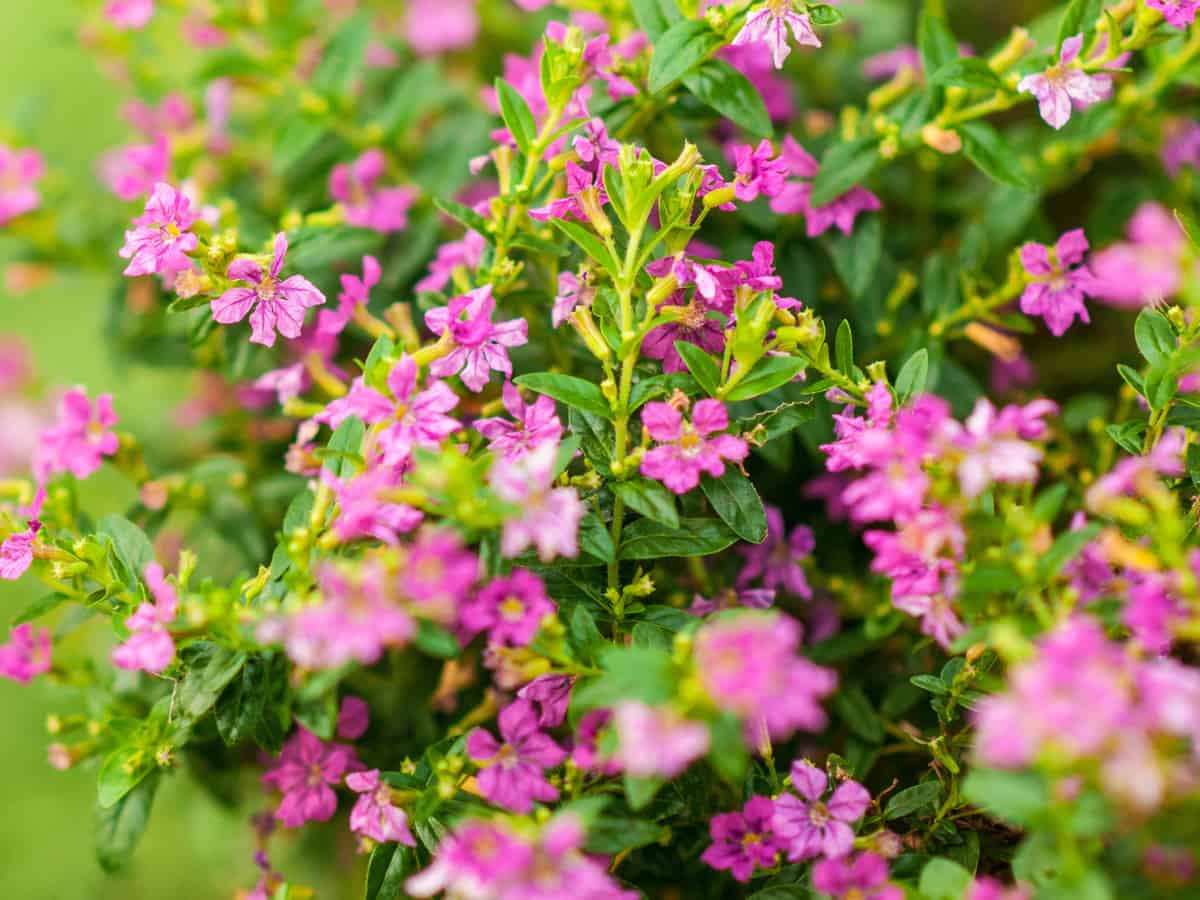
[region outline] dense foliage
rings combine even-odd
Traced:
[[[24,255],[6,274],[10,291],[76,267],[114,273],[106,342],[122,359],[194,371],[195,392],[174,414],[183,450],[120,430],[121,399],[75,387],[49,398],[19,344],[0,347],[0,578],[39,580],[45,596],[13,615],[0,676],[59,681],[78,699],[51,719],[50,765],[96,770],[98,860],[115,871],[133,855],[162,779],[188,776],[247,813],[246,848],[262,871],[246,898],[308,897],[271,856],[302,829],[336,867],[352,834],[370,900],[404,897],[1055,900],[1182,896],[1200,885],[1200,553],[1195,485],[1200,484],[1200,1],[1072,0],[1068,4],[633,0],[107,0],[82,23],[81,38],[124,92],[133,138],[98,161],[112,204],[89,209],[15,128],[0,138],[0,224]],[[78,485],[105,465],[133,483],[139,500],[122,515],[90,516]]]

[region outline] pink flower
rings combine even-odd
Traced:
[[[351,832],[380,843],[396,842],[415,847],[416,842],[410,831],[405,811],[393,805],[391,786],[381,780],[379,769],[359,772],[352,772],[345,777],[346,786],[360,795],[350,813],[349,824]]]
[[[727,412],[720,400],[704,399],[695,403],[690,424],[685,422],[677,409],[665,402],[647,403],[642,412],[642,422],[648,433],[659,445],[647,452],[640,466],[642,475],[659,480],[678,495],[686,493],[698,485],[702,471],[716,478],[724,474],[725,460],[740,462],[750,453],[747,443],[739,437],[717,433],[725,430],[729,425]]]
[[[501,454],[505,461],[516,461],[544,444],[558,444],[562,434],[562,425],[556,414],[554,400],[544,395],[539,395],[533,404],[527,405],[517,387],[511,382],[506,382],[502,390],[502,396],[504,407],[515,421],[510,421],[501,417],[482,418],[476,421],[473,427],[489,440],[489,450]]]
[[[1127,227],[1127,241],[1116,243],[1094,254],[1089,263],[1095,277],[1094,292],[1096,297],[1115,306],[1136,308],[1172,298],[1179,292],[1186,274],[1187,240],[1182,229],[1169,210],[1159,204],[1147,202],[1139,206]]]
[[[1030,242],[1022,246],[1020,253],[1022,264],[1031,279],[1020,299],[1020,310],[1030,316],[1043,316],[1051,333],[1057,337],[1065,333],[1077,315],[1083,323],[1091,323],[1084,301],[1086,297],[1097,292],[1097,284],[1089,268],[1083,262],[1089,245],[1082,229],[1076,229],[1063,234],[1053,249],[1054,255],[1052,260],[1050,246]]]
[[[995,879],[983,876],[975,878],[967,891],[965,900],[1031,900],[1031,895],[1028,889],[1022,885],[1007,886]]]
[[[565,675],[546,675],[535,679],[520,689],[516,694],[520,699],[530,702],[538,713],[538,723],[541,727],[552,728],[562,724],[566,717],[572,687],[574,683],[574,677]]]
[[[572,147],[582,163],[593,171],[599,171],[603,165],[615,166],[619,164],[620,143],[610,138],[602,118],[593,118],[586,124],[584,134],[578,135],[572,140]]]
[[[124,623],[131,633],[128,639],[113,650],[111,658],[116,667],[129,670],[141,670],[153,674],[161,673],[170,663],[175,656],[175,643],[167,627],[175,618],[179,601],[177,591],[165,578],[163,568],[156,561],[146,565],[143,576],[155,602],[144,602]]]
[[[813,885],[821,892],[839,900],[903,900],[905,894],[903,889],[888,880],[888,867],[886,861],[880,857],[869,853],[862,853],[853,857],[826,859],[815,864],[812,871]]]
[[[52,647],[51,636],[49,629],[36,629],[29,623],[24,623],[13,628],[10,633],[9,643],[0,646],[0,676],[24,684],[29,683],[35,676],[50,671]]]
[[[793,792],[776,798],[773,823],[775,834],[792,863],[820,856],[831,858],[845,856],[852,852],[854,836],[853,823],[862,817],[870,803],[870,794],[863,786],[852,780],[845,781],[837,787],[827,803],[821,800],[829,782],[826,774],[805,761],[795,761],[790,769]]]
[[[485,729],[476,728],[468,734],[466,746],[468,756],[483,767],[477,777],[481,794],[488,802],[519,813],[530,813],[535,800],[545,802],[556,800],[560,793],[544,777],[543,770],[561,765],[567,754],[549,737],[538,730],[537,717],[531,705],[524,701],[516,701],[501,711],[498,722],[503,744]]]
[[[116,434],[109,430],[119,419],[113,410],[111,394],[97,396],[94,407],[83,388],[75,388],[66,392],[61,399],[56,423],[41,434],[34,459],[34,471],[40,481],[60,472],[69,472],[79,479],[87,478],[99,468],[104,457],[114,455],[119,448],[119,440]]]
[[[742,811],[717,814],[710,822],[711,845],[701,854],[701,860],[714,869],[727,870],[739,882],[748,882],[756,867],[767,868],[774,866],[780,847],[772,831],[772,820],[774,805],[768,797],[754,796],[745,805]]]
[[[687,720],[669,707],[654,708],[638,701],[627,700],[617,704],[613,711],[613,723],[618,739],[618,745],[613,760],[627,775],[638,777],[660,777],[672,779],[678,776],[696,759],[704,755],[709,750],[710,738],[708,728],[704,724]]]
[[[697,293],[690,301],[686,301],[684,292],[677,292],[659,307],[678,307],[672,321],[656,327],[649,332],[643,343],[642,352],[646,358],[662,360],[663,371],[667,373],[687,371],[687,367],[674,345],[679,341],[690,343],[711,354],[721,354],[725,345],[725,329],[722,321],[709,315],[711,309],[718,308],[709,304]]]
[[[437,291],[445,287],[456,271],[466,274],[478,265],[488,241],[483,236],[469,229],[461,240],[448,242],[439,246],[435,258],[430,264],[429,274],[414,285],[414,291],[418,293]]]
[[[406,36],[414,51],[421,56],[427,56],[467,47],[474,43],[479,31],[479,18],[476,8],[478,0],[414,0],[408,7],[404,27]]]
[[[407,564],[400,571],[400,589],[420,610],[422,615],[444,623],[454,622],[460,606],[465,601],[478,576],[479,562],[475,554],[463,548],[461,540],[456,533],[448,529],[427,528],[420,531],[416,540],[408,548]]]
[[[528,645],[536,635],[542,620],[556,611],[556,606],[548,596],[543,582],[537,575],[522,568],[515,568],[509,576],[496,578],[476,594],[474,598],[461,608],[460,629],[465,639],[469,640],[481,632],[487,631],[491,643],[518,646]]]
[[[796,42],[801,46],[821,47],[821,43],[813,29],[808,15],[795,12],[790,0],[768,0],[763,5],[748,15],[744,24],[732,43],[736,46],[744,44],[763,42],[769,48],[775,68],[781,69],[791,49],[788,42],[789,28]]]
[[[374,256],[366,255],[362,258],[362,276],[346,273],[339,275],[342,289],[338,296],[338,309],[327,308],[318,311],[317,330],[323,334],[338,335],[344,330],[358,307],[369,304],[371,289],[379,283],[382,272],[378,261]]]
[[[777,196],[782,190],[789,170],[782,158],[776,156],[770,140],[764,138],[755,148],[748,145],[738,145],[734,147],[735,167],[735,195],[741,202],[750,202],[757,198],[760,194],[769,198]]]
[[[1063,42],[1058,62],[1043,72],[1025,76],[1017,85],[1018,91],[1031,93],[1039,103],[1039,111],[1042,118],[1055,129],[1060,129],[1069,121],[1072,110],[1072,101],[1087,105],[1102,101],[1111,93],[1111,84],[1103,77],[1090,75],[1073,65],[1082,48],[1084,36],[1076,35]]]
[[[339,479],[327,469],[322,469],[321,479],[333,488],[337,505],[337,515],[333,523],[333,530],[339,540],[346,542],[364,538],[372,538],[392,545],[399,544],[399,534],[414,530],[423,520],[423,514],[420,510],[390,499],[388,495],[402,484],[401,476],[397,468],[384,462],[376,461],[364,471],[352,475],[345,480]]]
[[[27,529],[10,534],[0,545],[0,578],[7,580],[17,580],[29,569],[33,559],[33,545],[37,534],[40,530],[42,524],[34,519]]]
[[[15,150],[0,143],[0,226],[21,215],[37,209],[41,202],[41,197],[35,183],[43,177],[45,168],[41,155],[33,149]]]
[[[329,187],[331,195],[344,206],[347,224],[384,233],[402,230],[407,227],[407,214],[419,191],[412,187],[377,187],[377,183],[386,170],[386,157],[380,149],[370,149],[353,162],[335,166],[330,174]]]
[[[856,186],[823,206],[813,206],[810,201],[812,186],[811,180],[789,181],[771,200],[771,209],[779,215],[801,214],[805,217],[807,234],[810,238],[819,236],[834,226],[845,235],[852,234],[858,214],[881,209],[881,203],[873,193],[861,186]],[[780,158],[786,163],[792,175],[802,179],[814,179],[819,170],[819,162],[788,134],[782,141]]]
[[[155,186],[147,202],[142,216],[134,220],[135,229],[125,232],[125,243],[119,252],[120,257],[131,260],[122,274],[129,276],[146,275],[164,271],[173,273],[193,267],[186,254],[196,248],[199,239],[189,231],[196,218],[187,195],[160,181]]]
[[[812,554],[815,544],[812,529],[798,524],[787,537],[781,511],[778,507],[766,505],[768,532],[766,539],[758,545],[744,544],[737,547],[745,562],[737,578],[737,585],[744,588],[760,577],[764,587],[772,591],[783,590],[796,596],[811,600],[812,594],[801,561]]]
[[[430,310],[425,314],[425,321],[430,330],[444,339],[448,336],[452,348],[448,354],[437,359],[430,365],[430,373],[444,378],[460,373],[463,383],[474,392],[479,392],[488,383],[490,370],[498,371],[511,378],[512,369],[506,348],[523,345],[527,342],[527,324],[523,318],[494,324],[492,318],[496,304],[490,284],[451,299],[448,305]]]
[[[1146,0],[1146,5],[1151,9],[1161,12],[1168,24],[1179,29],[1184,29],[1192,25],[1200,8],[1200,0]]]
[[[139,30],[145,27],[153,16],[154,10],[154,0],[108,0],[104,8],[104,14],[116,28],[128,30]]]
[[[965,453],[958,467],[959,482],[965,496],[975,498],[994,482],[1014,484],[1036,482],[1043,450],[1026,440],[1026,435],[1042,436],[1045,430],[1042,418],[1057,412],[1057,406],[1048,400],[1035,401],[1023,407],[1008,405],[998,412],[986,398],[980,398],[955,442]]]
[[[239,259],[230,264],[226,273],[229,280],[247,283],[253,287],[232,287],[210,303],[214,320],[221,324],[231,324],[242,321],[249,313],[252,332],[250,341],[270,347],[275,345],[276,330],[286,338],[294,339],[300,336],[307,308],[323,304],[326,298],[311,282],[297,274],[282,280],[278,279],[288,247],[286,233],[280,232],[275,236],[273,258],[269,273],[265,274],[258,263],[249,259]]]
[[[107,153],[101,158],[99,166],[101,176],[112,192],[125,201],[130,201],[149,193],[156,183],[167,180],[170,163],[170,151],[167,137],[160,132],[150,144],[121,147]]]
[[[554,488],[554,470],[558,452],[558,443],[543,443],[517,461],[501,458],[495,462],[489,477],[492,488],[500,499],[517,507],[517,512],[505,519],[501,539],[501,554],[511,559],[533,545],[543,563],[559,556],[573,558],[578,555],[578,530],[580,522],[587,513],[587,508],[573,487]]]
[[[588,284],[589,275],[586,271],[579,277],[570,272],[561,272],[558,277],[557,292],[552,309],[552,327],[557,328],[567,321],[578,305],[590,307],[596,290]]]
[[[500,823],[469,820],[459,825],[439,842],[432,865],[405,881],[405,890],[415,897],[430,897],[444,891],[450,896],[478,897],[499,896],[499,887],[518,878],[534,863],[534,850],[525,839],[512,834]]]
[[[336,729],[337,736],[345,740],[357,740],[366,732],[369,726],[369,708],[367,703],[361,698],[354,696],[345,696],[342,701],[339,711]]]
[[[837,674],[796,655],[801,635],[800,626],[792,619],[777,613],[747,612],[704,625],[696,632],[695,645],[696,670],[703,686],[718,708],[735,714],[744,720],[747,735],[752,738],[763,726],[772,738],[784,739],[798,729],[819,731],[828,721],[819,701],[833,691],[837,681]]]
[[[566,196],[552,200],[548,205],[530,209],[528,215],[537,221],[543,222],[553,219],[568,219],[573,218],[584,222],[589,221],[586,204],[602,207],[608,202],[599,170],[593,171],[568,161],[565,168],[566,174]]]
[[[1187,123],[1167,136],[1162,149],[1163,164],[1172,178],[1176,177],[1186,165],[1200,170],[1200,122],[1192,121]]]
[[[347,773],[361,769],[361,765],[352,749],[346,745],[324,742],[303,727],[298,727],[296,733],[289,739],[270,769],[262,777],[262,782],[284,794],[274,817],[287,827],[296,828],[310,821],[327,821],[336,813],[337,799],[333,787],[339,784]]]

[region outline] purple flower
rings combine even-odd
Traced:
[[[536,547],[539,558],[546,563],[558,556],[573,558],[578,555],[578,527],[588,510],[574,487],[553,488],[558,446],[556,442],[541,444],[529,453],[517,460],[502,458],[495,461],[489,479],[495,494],[502,500],[517,507],[517,511],[505,519],[501,539],[501,553],[506,557],[515,557],[529,547]]]
[[[287,827],[298,827],[310,821],[328,821],[336,812],[337,800],[333,786],[339,784],[347,772],[361,769],[361,765],[352,749],[344,745],[324,742],[303,727],[299,727],[285,745],[270,770],[262,776],[262,782],[284,794],[274,817]]]
[[[746,803],[742,812],[729,812],[714,816],[710,823],[711,845],[701,854],[701,860],[714,869],[727,870],[739,882],[748,882],[756,867],[769,868],[774,865],[780,848],[772,829],[774,805],[768,797],[754,796]]]
[[[330,175],[329,186],[331,195],[344,206],[346,222],[353,226],[386,233],[402,230],[407,227],[407,214],[419,191],[412,187],[377,187],[377,183],[386,170],[386,157],[380,149],[369,149],[352,163],[335,165]]]
[[[11,629],[8,643],[0,646],[0,676],[24,684],[30,682],[35,676],[48,672],[51,668],[52,641],[50,631],[44,628],[35,630],[31,623],[23,623]]]
[[[1027,75],[1017,84],[1018,91],[1031,93],[1039,103],[1039,111],[1042,118],[1055,129],[1060,129],[1069,121],[1072,110],[1072,101],[1087,105],[1102,101],[1111,93],[1111,85],[1105,77],[1090,75],[1073,65],[1083,46],[1083,35],[1076,35],[1063,42],[1058,62],[1041,73]]]
[[[740,463],[749,454],[749,447],[742,438],[724,434],[715,434],[729,428],[728,415],[723,403],[714,399],[702,399],[694,405],[691,422],[685,422],[677,409],[664,401],[647,403],[642,412],[642,422],[649,436],[659,444],[647,452],[640,466],[642,475],[659,480],[678,495],[686,493],[698,485],[702,471],[715,478],[723,475],[726,460]]]
[[[551,738],[538,730],[537,716],[531,704],[517,700],[501,711],[498,721],[502,743],[485,729],[475,728],[467,736],[466,751],[472,760],[483,766],[477,777],[481,794],[488,802],[519,813],[530,813],[535,800],[545,802],[556,800],[560,793],[544,778],[543,771],[560,765],[568,755]]]
[[[472,392],[479,392],[488,383],[490,370],[496,370],[511,378],[512,369],[506,348],[523,345],[527,342],[527,324],[523,318],[493,324],[492,317],[496,304],[491,285],[485,285],[450,300],[449,305],[429,310],[425,316],[426,325],[438,336],[449,340],[452,348],[448,354],[437,359],[430,366],[430,373],[443,378],[459,374],[463,382]]]
[[[0,143],[0,226],[21,215],[37,209],[42,201],[35,183],[43,177],[45,168],[41,155],[33,149],[15,150]]]
[[[317,320],[317,331],[324,335],[338,335],[345,329],[357,308],[369,304],[371,289],[380,282],[382,272],[378,261],[374,256],[366,255],[362,258],[362,277],[347,272],[339,275],[342,289],[338,296],[338,309],[327,308],[319,310]]]
[[[693,344],[708,353],[721,353],[725,345],[725,332],[723,322],[709,314],[715,307],[706,302],[698,295],[687,301],[683,292],[677,292],[659,308],[678,307],[670,322],[656,327],[650,331],[643,342],[642,353],[646,358],[662,360],[663,371],[667,373],[687,371],[686,365],[675,347],[675,343],[681,341]]]
[[[242,321],[249,313],[252,332],[250,341],[269,347],[274,346],[277,332],[290,340],[300,337],[306,309],[325,303],[325,297],[314,285],[302,276],[294,275],[282,280],[278,279],[288,247],[286,233],[280,232],[275,236],[273,258],[269,273],[265,274],[258,263],[248,259],[239,259],[230,264],[226,273],[229,280],[249,283],[252,287],[232,287],[210,303],[214,320],[222,324],[231,324]]]
[[[114,665],[127,670],[142,670],[152,674],[160,673],[169,665],[175,654],[175,643],[167,627],[175,618],[179,602],[177,591],[165,578],[164,570],[157,562],[146,565],[142,576],[154,599],[154,603],[144,602],[124,623],[131,633],[128,639],[113,650],[111,657]]]
[[[145,206],[144,214],[134,221],[135,229],[125,232],[125,243],[119,252],[120,257],[131,260],[122,274],[133,276],[165,272],[175,273],[193,266],[186,254],[196,248],[198,241],[196,236],[188,231],[196,219],[187,196],[164,182],[159,182],[155,186]]]
[[[776,157],[770,140],[764,138],[755,148],[748,145],[738,145],[734,147],[735,169],[735,194],[738,200],[745,202],[754,201],[760,194],[769,198],[777,196],[782,190],[789,171],[788,167],[781,157]]]
[[[10,534],[0,545],[0,578],[7,580],[17,580],[30,568],[33,558],[33,545],[37,535],[41,528],[41,523],[34,519],[25,530]]]
[[[813,886],[836,900],[903,900],[905,894],[902,888],[888,881],[888,867],[886,861],[880,857],[869,853],[862,853],[853,857],[826,859],[815,864],[812,871]]]
[[[543,619],[556,611],[556,606],[548,596],[543,582],[535,573],[516,567],[509,576],[496,578],[486,586],[470,601],[461,608],[460,627],[465,639],[469,640],[481,632],[488,631],[490,643],[502,643],[514,646],[525,646],[533,640]]]
[[[40,481],[60,472],[69,472],[79,479],[87,478],[100,467],[104,457],[111,456],[119,450],[119,440],[116,434],[109,430],[119,420],[113,409],[111,394],[99,395],[93,405],[82,387],[66,391],[61,400],[56,423],[41,434],[33,463],[34,472]]]
[[[538,723],[540,727],[551,728],[561,725],[566,718],[574,677],[566,675],[544,675],[533,680],[519,690],[517,696],[533,705],[538,714]]]
[[[349,826],[352,832],[379,843],[398,842],[411,847],[417,844],[409,828],[406,812],[393,804],[391,787],[381,780],[379,770],[373,769],[366,771],[349,773],[345,778],[346,786],[360,795],[350,813]]]
[[[607,204],[607,198],[598,168],[594,171],[581,167],[572,162],[567,162],[565,167],[567,184],[566,189],[567,196],[552,200],[547,206],[530,209],[528,213],[531,218],[543,222],[553,219],[563,219],[574,218],[580,221],[589,221],[587,209],[591,205],[598,209]]]
[[[1098,291],[1096,280],[1083,261],[1089,245],[1082,229],[1076,229],[1063,234],[1053,249],[1053,259],[1050,247],[1036,243],[1027,243],[1019,250],[1022,264],[1031,279],[1020,299],[1020,310],[1028,315],[1043,317],[1051,333],[1057,337],[1065,333],[1077,315],[1083,323],[1091,323],[1083,300]]]
[[[1184,473],[1183,456],[1186,444],[1186,436],[1183,428],[1172,428],[1167,431],[1147,455],[1124,458],[1117,463],[1110,472],[1097,479],[1088,489],[1085,498],[1086,505],[1093,510],[1101,510],[1114,499],[1123,496],[1136,495],[1157,482],[1159,476],[1178,477]]]
[[[1200,0],[1145,0],[1148,8],[1161,12],[1168,24],[1179,29],[1184,29],[1192,25],[1200,8]]]
[[[619,161],[620,143],[610,138],[603,120],[599,118],[592,118],[585,126],[584,133],[575,137],[572,142],[572,146],[583,165],[598,172],[603,165],[617,166]]]
[[[367,703],[361,698],[354,696],[345,696],[339,708],[336,730],[337,737],[347,740],[357,740],[366,732],[369,726],[369,708]]]
[[[658,777],[673,779],[683,772],[694,760],[708,752],[710,741],[709,729],[704,724],[687,720],[669,707],[652,707],[638,701],[626,700],[617,704],[613,711],[613,725],[617,734],[618,744],[613,760],[627,774],[637,777]]]
[[[794,792],[776,798],[773,824],[775,835],[787,853],[790,861],[795,862],[821,856],[829,858],[846,856],[852,851],[854,836],[853,823],[862,817],[870,803],[870,794],[863,786],[852,780],[845,781],[835,789],[828,802],[821,801],[829,782],[826,774],[805,761],[795,761],[791,768],[791,779]]]
[[[787,536],[780,508],[767,504],[766,511],[768,530],[766,539],[758,545],[744,544],[739,546],[738,551],[745,560],[743,567],[737,578],[737,584],[741,589],[760,577],[764,588],[773,591],[783,590],[796,596],[811,600],[812,594],[801,561],[811,555],[815,546],[812,530],[806,526],[798,525]]]
[[[489,449],[502,455],[503,460],[515,461],[525,456],[542,445],[547,443],[557,445],[562,436],[562,424],[557,416],[553,399],[540,394],[532,405],[527,405],[517,387],[511,382],[506,382],[502,390],[502,399],[505,408],[515,421],[510,421],[501,417],[482,418],[476,421],[473,427],[489,440]]]
[[[744,24],[732,43],[735,46],[752,43],[765,43],[769,49],[775,68],[781,69],[791,49],[788,42],[789,28],[797,44],[804,46],[820,47],[821,43],[813,29],[808,15],[795,12],[791,0],[768,0],[763,5],[748,15]]]

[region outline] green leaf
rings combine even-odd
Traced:
[[[719,517],[742,539],[754,544],[761,543],[767,535],[767,522],[762,500],[750,479],[736,468],[728,467],[720,478],[715,479],[706,473],[701,477],[701,488]]]
[[[610,420],[613,414],[610,405],[599,388],[593,383],[577,377],[562,374],[544,373],[523,374],[514,380],[516,384],[559,401],[566,405]]]
[[[99,863],[106,872],[115,872],[127,864],[147,825],[159,779],[157,772],[144,779],[118,802],[109,808],[98,807],[96,819],[96,850]]]
[[[689,395],[698,393],[698,386],[690,372],[675,372],[671,373],[661,373],[639,381],[633,386],[629,400],[629,413],[633,412],[655,397],[669,395],[677,389]]]
[[[1031,513],[1034,521],[1048,524],[1053,522],[1057,517],[1070,491],[1070,485],[1063,483],[1052,486],[1041,492],[1035,500]]]
[[[1200,248],[1200,223],[1192,216],[1182,209],[1175,209],[1174,214],[1175,218],[1193,246]]]
[[[155,770],[154,760],[146,748],[139,746],[119,746],[106,756],[99,770],[97,780],[97,802],[101,808],[107,809],[112,807]]]
[[[839,24],[844,20],[845,16],[840,10],[826,3],[814,3],[807,6],[808,13],[812,24],[820,26],[831,26]]]
[[[926,348],[921,348],[907,360],[897,376],[895,387],[899,402],[902,406],[910,398],[924,391],[927,380],[929,367],[928,352]]]
[[[720,384],[720,368],[717,361],[696,345],[686,341],[676,341],[673,345],[687,366],[689,371],[703,390],[711,396],[716,396],[717,391]]]
[[[97,524],[97,533],[108,538],[116,555],[126,567],[130,575],[140,580],[146,565],[154,561],[154,552],[150,541],[142,529],[127,519],[117,514],[108,514],[101,518]]]
[[[1157,366],[1169,363],[1177,350],[1178,340],[1174,330],[1167,318],[1156,310],[1146,307],[1138,314],[1134,328],[1135,341],[1143,357],[1153,366]]]
[[[609,646],[600,633],[592,614],[584,603],[580,601],[572,612],[568,626],[567,637],[576,658],[585,663],[594,661],[601,648]]]
[[[809,900],[814,896],[808,889],[799,884],[781,884],[769,886],[750,895],[746,900]]]
[[[969,871],[956,863],[944,858],[936,858],[929,861],[921,871],[918,888],[924,900],[961,900],[972,880],[972,876]]]
[[[563,219],[550,219],[551,224],[565,234],[569,239],[583,250],[592,259],[600,264],[611,275],[615,277],[619,274],[619,266],[606,246],[597,236],[578,223]]]
[[[604,674],[579,683],[572,693],[571,706],[579,710],[587,710],[611,706],[624,699],[634,699],[654,706],[667,702],[674,692],[675,675],[670,653],[659,648],[609,645],[599,654]]]
[[[176,703],[178,711],[195,720],[210,710],[225,687],[238,675],[247,659],[247,654],[207,642],[198,642],[189,646],[184,657],[188,671],[179,685]]]
[[[533,144],[537,138],[537,127],[533,115],[525,101],[517,91],[501,77],[497,77],[494,83],[502,118],[522,154],[528,155]]]
[[[927,75],[936,72],[945,65],[958,58],[958,43],[948,26],[944,17],[936,14],[927,8],[921,12],[918,24],[918,47],[924,71]]]
[[[486,220],[478,213],[466,206],[453,200],[434,197],[433,201],[435,206],[444,213],[467,228],[486,236],[488,234]]]
[[[879,216],[868,216],[861,220],[850,235],[839,234],[832,238],[829,245],[835,269],[852,296],[856,298],[863,296],[872,284],[882,256],[882,223]]]
[[[323,466],[331,471],[337,478],[346,478],[356,471],[355,460],[359,459],[366,428],[364,422],[356,416],[350,416],[340,424],[331,436],[327,446],[328,454],[324,457]]]
[[[12,627],[33,621],[52,611],[70,599],[67,595],[57,594],[48,594],[27,605],[11,622]]]
[[[635,811],[645,808],[653,799],[655,795],[665,782],[663,778],[651,777],[638,777],[626,774],[624,778],[624,787],[627,801],[630,808]]]
[[[719,520],[704,518],[684,518],[680,520],[680,528],[674,529],[648,518],[642,518],[625,528],[622,537],[619,558],[623,560],[642,560],[666,557],[682,557],[705,556],[724,550],[736,540],[737,535]]]
[[[607,817],[601,816],[588,827],[584,848],[587,852],[611,856],[623,851],[652,844],[669,838],[670,832],[664,825],[637,819]],[[640,799],[643,788],[640,784],[631,790],[627,778],[626,783],[626,793],[633,805],[632,797],[636,796]]]
[[[714,32],[704,20],[684,19],[670,26],[655,43],[649,73],[648,85],[651,93],[658,94],[710,57],[723,43],[721,36]]]
[[[1093,523],[1082,529],[1067,531],[1058,536],[1049,549],[1038,560],[1037,573],[1040,580],[1046,581],[1059,575],[1063,569],[1100,531],[1100,523]]]
[[[767,356],[755,366],[751,373],[735,385],[724,398],[728,402],[735,402],[749,399],[765,394],[790,382],[806,368],[807,360],[797,357]]]
[[[639,26],[646,34],[652,43],[656,44],[673,23],[681,20],[681,15],[672,0],[631,0],[631,5],[635,20]]]
[[[262,656],[256,655],[248,658],[240,674],[223,691],[216,703],[214,713],[219,734],[228,746],[234,746],[253,734],[259,726],[267,696],[267,684],[269,675],[274,667]]]
[[[594,513],[590,513],[581,520],[578,533],[580,546],[585,552],[604,563],[611,562],[615,557],[615,549],[609,531]]]
[[[611,485],[614,494],[622,500],[626,506],[643,516],[674,529],[679,527],[679,518],[676,507],[675,495],[659,482],[643,478],[636,478],[625,481],[616,482]]]
[[[381,844],[374,849],[368,862],[366,886],[364,900],[401,900],[409,896],[404,889],[405,880],[417,870],[417,861],[413,849],[395,844]]]
[[[871,743],[881,743],[884,737],[883,727],[874,708],[862,688],[857,685],[852,685],[838,691],[833,700],[833,707],[839,718],[858,736]]]
[[[838,371],[845,375],[853,377],[855,365],[854,360],[854,350],[852,329],[848,319],[843,319],[838,328],[835,340],[835,361]]]
[[[322,94],[342,97],[349,94],[356,80],[365,68],[367,47],[372,31],[371,17],[364,12],[354,16],[343,24],[325,49],[311,80],[312,87]]]
[[[901,791],[891,797],[885,809],[885,819],[890,820],[899,818],[916,812],[926,807],[931,807],[936,803],[942,792],[942,785],[935,780],[919,784]]]
[[[445,628],[427,619],[419,619],[418,628],[413,640],[414,644],[427,655],[443,659],[450,659],[459,656],[461,652],[461,646],[453,634]]]
[[[770,117],[761,95],[745,75],[723,60],[710,59],[682,78],[683,83],[692,94],[753,137],[770,136],[773,130]]]
[[[855,140],[833,144],[823,155],[818,173],[813,182],[810,203],[814,206],[824,206],[837,199],[868,176],[879,160],[878,144],[874,138],[861,138]]]
[[[1040,777],[1032,773],[986,769],[974,769],[967,776],[962,786],[964,795],[975,805],[1001,820],[1017,826],[1028,826],[1034,823],[1045,808],[1048,800],[1046,787]]]
[[[963,152],[978,168],[995,181],[1014,187],[1028,189],[1031,183],[1019,163],[1018,154],[989,123],[976,121],[957,126],[963,142]]]
[[[970,88],[979,88],[1000,91],[1007,91],[1007,85],[985,60],[977,57],[964,57],[945,63],[929,79],[930,85],[949,85]]]
[[[1102,0],[1071,0],[1060,22],[1056,42],[1056,55],[1061,49],[1063,44],[1067,39],[1079,34],[1085,34],[1091,29],[1091,25],[1096,22],[1101,12]]]

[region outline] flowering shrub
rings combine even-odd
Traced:
[[[128,360],[195,370],[196,394],[176,416],[188,439],[173,453],[121,428],[122,399],[71,386],[56,399],[40,393],[21,345],[0,344],[0,577],[41,581],[43,597],[12,616],[0,676],[58,681],[78,698],[51,721],[50,764],[96,771],[99,862],[120,869],[148,826],[158,784],[185,774],[247,809],[246,851],[262,871],[243,897],[306,897],[270,854],[303,830],[333,868],[353,834],[369,899],[724,897],[960,900],[1179,896],[1200,884],[1200,553],[1195,485],[1200,483],[1200,120],[1200,31],[1195,0],[1070,0],[1020,24],[1008,4],[737,2],[564,0],[411,0],[407,3],[108,0],[85,20],[84,38],[129,91],[130,140],[98,163],[112,205],[66,229],[74,201],[51,160],[18,139],[0,145],[0,223],[25,254],[15,273],[36,280],[54,266],[100,266],[117,280],[107,341]],[[125,514],[90,515],[79,487],[106,466],[137,488]]]

